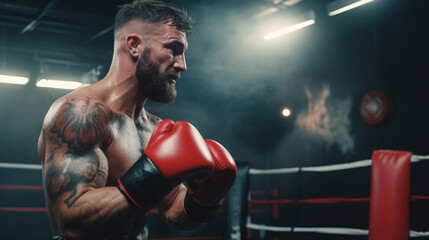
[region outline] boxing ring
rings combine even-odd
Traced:
[[[249,174],[251,177],[261,175],[265,176],[298,174],[306,172],[309,173],[330,173],[335,174],[336,172],[358,168],[370,168],[371,173],[370,196],[357,198],[347,197],[328,197],[308,199],[282,199],[256,200],[251,198],[261,193],[261,191],[249,192],[247,201],[249,208],[249,214],[245,222],[245,226],[247,230],[247,235],[253,235],[252,231],[286,232],[340,235],[348,239],[351,236],[363,236],[369,239],[401,239],[429,237],[429,231],[417,231],[409,229],[410,221],[410,201],[414,201],[429,200],[429,196],[414,195],[410,195],[410,171],[411,163],[415,163],[429,160],[429,156],[424,156],[412,155],[408,152],[392,151],[375,151],[371,159],[367,159],[349,163],[321,166],[294,168],[270,169],[249,169]],[[272,218],[278,218],[278,207],[281,205],[306,205],[311,204],[318,205],[329,204],[333,205],[338,204],[347,204],[350,203],[365,203],[369,205],[369,225],[367,229],[352,228],[346,227],[327,227],[279,226],[267,225],[263,223],[254,222],[252,216],[252,207],[256,205],[272,205],[271,210]],[[275,191],[271,190],[271,196],[274,197],[278,195],[276,188]]]
[[[320,166],[271,169],[255,169],[246,164],[238,164],[239,168],[236,182],[224,204],[213,221],[191,237],[178,236],[173,230],[165,236],[156,236],[149,238],[155,240],[189,240],[194,239],[209,240],[232,239],[268,239],[272,240],[287,239],[284,234],[296,236],[300,234],[311,234],[316,239],[324,239],[323,236],[338,237],[338,239],[387,239],[394,240],[414,238],[419,239],[429,238],[429,226],[424,229],[410,229],[410,224],[413,220],[410,216],[410,204],[417,202],[428,205],[429,196],[412,194],[412,166],[421,163],[429,164],[429,156],[413,155],[409,152],[397,151],[374,151],[372,158],[348,163]],[[0,206],[1,224],[12,232],[23,228],[27,231],[36,231],[42,227],[42,231],[48,231],[49,225],[43,198],[43,191],[40,178],[41,165],[35,164],[0,163]],[[281,189],[274,187],[262,190],[250,189],[252,181],[259,181],[268,177],[288,181],[301,174],[319,174],[321,178],[331,174],[335,178],[339,173],[349,171],[353,169],[370,173],[370,179],[365,178],[362,184],[370,184],[370,196],[331,196],[331,192],[324,192],[325,196],[310,198],[303,194],[300,186],[293,189]],[[355,209],[359,212],[368,211],[364,216],[356,219],[360,227],[366,224],[367,228],[344,225],[334,226],[323,222],[306,224],[298,216],[305,211],[305,207],[311,207],[310,214],[314,216],[320,212],[313,210],[322,206],[328,206],[339,211],[348,218],[353,219],[353,212],[348,213],[343,209]],[[153,223],[149,223],[149,228],[155,231],[165,232],[165,226],[160,226],[159,214],[155,209],[149,212],[155,219]],[[25,184],[18,173],[40,179],[33,184]],[[0,239],[9,239],[7,234],[2,230],[0,234]],[[5,173],[14,174],[11,180],[5,179]],[[290,191],[301,191],[301,194],[290,195]],[[276,181],[270,182],[271,186],[276,186]],[[293,198],[282,197],[285,193]],[[7,184],[19,178],[14,184]],[[332,217],[337,213],[332,212]]]

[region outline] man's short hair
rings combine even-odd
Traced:
[[[125,25],[125,24],[134,19],[139,19],[145,22],[154,23],[162,23],[166,21],[171,21],[173,26],[175,26],[178,30],[184,32],[188,38],[192,33],[193,20],[189,17],[185,11],[168,5],[162,1],[158,0],[134,0],[133,2],[119,6],[119,10],[116,15],[115,19],[114,28],[114,33]]]

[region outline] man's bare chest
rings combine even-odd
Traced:
[[[105,152],[108,162],[109,169],[108,178],[108,184],[114,182],[117,178],[121,176],[140,158],[146,148],[154,128],[155,124],[150,121],[134,121],[126,116],[118,116],[111,125],[110,130],[110,143]]]

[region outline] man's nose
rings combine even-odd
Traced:
[[[184,54],[176,56],[175,62],[173,66],[176,70],[177,71],[181,72],[185,72],[187,69],[186,61],[185,59],[185,55]]]

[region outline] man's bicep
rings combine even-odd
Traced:
[[[60,151],[52,156],[49,163],[45,164],[44,175],[44,186],[46,194],[52,204],[57,205],[64,205],[68,208],[72,207],[76,200],[84,193],[92,189],[104,187],[106,183],[108,170],[106,158],[99,148],[95,148],[85,152],[77,154]]]
[[[91,189],[105,186],[108,172],[107,161],[106,157],[99,147],[102,140],[105,135],[109,120],[112,116],[112,113],[106,106],[96,99],[86,98],[71,98],[56,105],[45,120],[43,130],[45,147],[44,162],[44,185],[47,197],[49,197],[49,202],[53,204],[65,204],[69,209],[76,200],[84,193]]]

